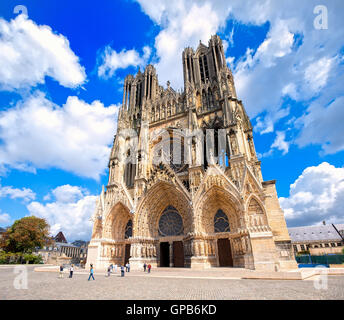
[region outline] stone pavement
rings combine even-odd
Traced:
[[[66,272],[63,279],[58,279],[58,272],[34,272],[34,267],[27,266],[28,289],[15,289],[14,284],[15,279],[19,274],[14,273],[14,266],[0,267],[0,300],[7,299],[32,299],[59,300],[74,299],[78,300],[89,299],[107,299],[132,300],[141,299],[158,300],[162,299],[169,300],[176,300],[183,299],[187,300],[200,299],[220,300],[233,299],[308,299],[344,299],[344,276],[328,276],[328,289],[316,289],[317,285],[316,281],[283,280],[230,279],[226,277],[222,277],[226,270],[217,269],[218,277],[210,276],[209,271],[195,271],[188,269],[177,269],[153,270],[151,274],[144,273],[139,271],[127,273],[125,277],[120,277],[119,272],[106,278],[105,273],[95,272],[95,280],[88,281],[87,271],[81,270],[76,272],[71,280]],[[204,278],[199,278],[201,273]]]

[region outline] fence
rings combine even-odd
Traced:
[[[318,265],[342,264],[344,263],[344,255],[329,254],[327,255],[316,256],[314,255],[305,255],[297,256],[295,257],[298,264],[302,264],[303,265],[307,264]]]

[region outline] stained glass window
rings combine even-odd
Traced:
[[[214,231],[215,233],[220,232],[230,232],[230,228],[228,218],[226,214],[220,209],[219,209],[214,217]]]
[[[125,231],[125,239],[129,239],[127,238],[132,237],[132,220],[129,220],[126,226]]]
[[[172,206],[168,206],[164,211],[160,218],[159,223],[159,235],[162,236],[168,236],[179,235],[183,234],[183,221],[181,216],[176,209]]]

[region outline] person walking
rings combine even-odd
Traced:
[[[89,281],[92,276],[93,280],[95,280],[93,273],[94,274],[93,264],[92,266],[91,264],[90,273],[88,280]]]
[[[148,265],[148,273],[150,273],[151,269],[151,265],[149,263]]]
[[[74,265],[72,264],[70,268],[70,273],[69,278],[72,278],[73,277]]]
[[[144,267],[144,272],[146,272],[147,265],[144,261],[143,269]]]
[[[113,272],[113,264],[110,265],[111,273]]]
[[[63,265],[60,265],[60,269],[59,278],[63,278]]]
[[[130,263],[128,261],[127,266],[128,272],[130,272]]]
[[[117,266],[118,268],[117,264],[115,264],[114,269],[115,269],[115,273],[117,273]]]
[[[125,274],[124,267],[122,264],[120,268],[121,270],[121,277],[124,277]]]
[[[111,266],[109,266],[107,270],[107,276],[110,277],[111,271]]]

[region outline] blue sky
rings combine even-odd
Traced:
[[[289,226],[317,224],[324,220],[331,222],[343,222],[344,188],[344,141],[343,137],[344,103],[344,4],[341,0],[325,1],[328,19],[327,29],[318,29],[314,26],[316,1],[241,1],[231,0],[123,1],[104,0],[96,3],[92,1],[22,1],[2,0],[0,7],[0,226],[10,225],[16,219],[31,214],[47,218],[52,227],[52,232],[64,231],[68,240],[90,238],[91,224],[88,218],[93,212],[95,200],[107,180],[107,162],[112,141],[116,128],[116,114],[122,99],[122,85],[125,74],[134,73],[148,63],[156,65],[160,83],[165,86],[168,79],[174,89],[180,89],[183,83],[181,53],[186,46],[196,47],[201,39],[206,45],[210,35],[216,33],[224,40],[227,62],[233,72],[238,95],[243,102],[255,128],[254,135],[256,149],[262,162],[263,179],[267,180],[276,179],[278,195]],[[27,8],[27,17],[13,13],[18,4]]]

